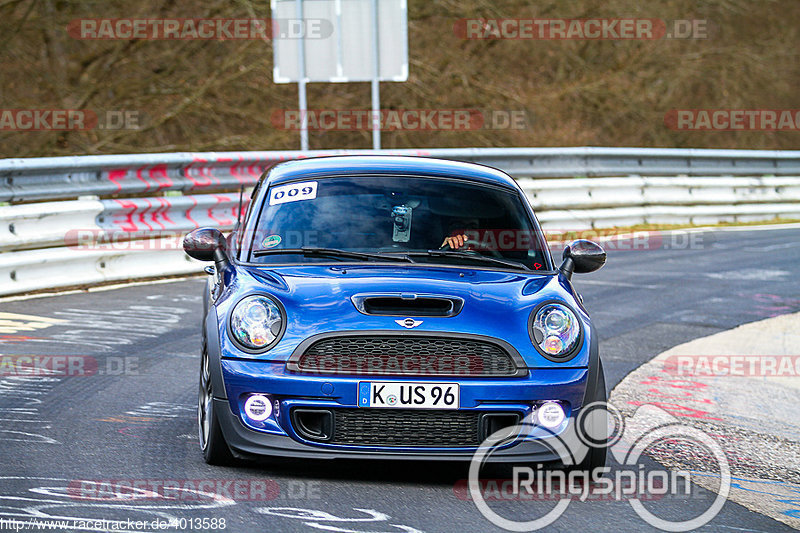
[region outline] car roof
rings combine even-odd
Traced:
[[[479,164],[413,156],[356,155],[354,156],[332,156],[309,158],[290,161],[278,164],[270,170],[266,178],[267,184],[275,184],[298,179],[320,178],[332,176],[381,175],[407,175],[456,178],[504,186],[518,190],[515,180],[500,170]]]

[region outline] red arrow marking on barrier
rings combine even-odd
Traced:
[[[125,219],[121,222],[115,218],[112,224],[118,225],[124,231],[135,231],[139,228],[133,220],[133,216],[136,210],[136,204],[129,200],[114,199],[124,209],[130,209],[123,215]]]
[[[184,170],[184,175],[193,183],[195,187],[205,187],[211,185],[212,181],[210,176],[206,175],[202,166],[195,167],[196,162],[204,166],[208,161],[199,158],[195,158],[192,163],[186,166]],[[197,180],[192,174],[192,169],[196,169],[200,171],[199,177],[205,177],[206,179],[202,182]]]
[[[143,167],[138,168],[136,172],[136,177],[145,184],[145,191],[149,191],[151,187],[150,184],[147,179],[145,179],[142,175],[142,171],[146,169],[147,167],[145,166],[141,166]]]
[[[162,206],[157,211],[164,220],[171,225],[175,226],[175,222],[170,218],[169,214],[169,210],[172,206],[171,202],[167,198],[159,197],[158,196],[158,200]]]
[[[140,212],[139,216],[139,220],[146,226],[149,231],[153,231],[153,227],[148,224],[145,219],[147,213],[152,206],[151,202],[145,198],[141,200],[143,200],[148,205]]]
[[[127,169],[116,169],[108,171],[108,179],[114,183],[117,187],[117,193],[121,192],[122,186],[117,180],[125,179],[127,173]]]
[[[261,171],[261,165],[257,160],[248,166],[240,156],[240,161],[233,165],[230,170],[233,176],[236,177],[240,184],[245,185],[254,183],[260,175]]]
[[[196,207],[198,202],[196,198],[192,196],[188,196],[187,198],[189,198],[193,203],[193,205],[186,210],[185,215],[187,219],[193,223],[195,228],[199,227],[199,224],[191,217],[190,213],[194,207]]]
[[[225,219],[221,220],[215,217],[213,213],[214,208],[218,205],[225,202],[230,202],[231,200],[228,196],[213,195],[217,201],[216,205],[208,209],[208,217],[223,226],[233,224],[233,220]]]
[[[231,165],[230,168],[231,175],[235,177],[240,184],[244,184],[246,181],[245,177],[240,173],[240,166],[243,162],[243,159],[240,155],[239,161]]]
[[[241,184],[241,179],[240,179],[236,170],[237,163],[234,162],[232,158],[216,158],[218,159],[214,162],[218,164],[221,163],[233,163],[230,165],[228,165],[228,171],[232,176],[236,177]]]
[[[164,197],[156,197],[155,199],[157,200],[159,205],[152,211],[151,219],[154,223],[159,225],[163,229],[165,229],[165,225],[160,221],[164,216],[167,206],[164,201]]]
[[[163,223],[159,222],[160,215],[160,211],[163,210],[163,202],[161,202],[161,197],[156,197],[159,201],[159,206],[151,211],[150,220],[155,224],[159,225],[162,230],[166,229]],[[148,199],[144,199],[148,204],[148,209],[152,208],[152,202]],[[147,210],[144,211],[147,212]],[[144,212],[143,215],[144,218]]]
[[[164,164],[160,165],[157,165],[150,169],[150,176],[158,185],[158,190],[171,187],[173,183],[172,179],[168,177],[168,173],[167,166]]]

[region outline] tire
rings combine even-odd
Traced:
[[[600,442],[595,446],[590,447],[589,451],[586,456],[575,468],[577,470],[586,471],[592,474],[596,469],[605,467],[607,458],[607,440],[604,442]],[[607,402],[607,397],[606,386],[602,362],[598,360],[598,373],[597,380],[593,397],[587,403],[587,405],[596,402]],[[595,440],[585,436],[583,440],[589,442]],[[582,432],[582,427],[577,429]]]
[[[205,462],[211,465],[223,466],[234,464],[235,460],[226,442],[214,409],[213,388],[209,366],[209,357],[204,346],[201,362],[199,382],[197,418],[199,442]]]

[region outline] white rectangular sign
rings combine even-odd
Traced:
[[[375,40],[373,29],[373,0],[272,0],[274,69],[273,78],[274,83],[290,83],[300,81],[299,51],[304,47],[305,71],[305,80],[309,82],[346,82],[371,81],[374,77]],[[378,33],[379,81],[407,81],[408,71],[407,0],[375,0],[378,10]],[[299,21],[297,1],[301,2],[302,16]]]
[[[313,181],[309,182],[293,183],[285,185],[270,188],[269,205],[274,205],[305,200],[311,200],[316,198],[318,182]]]

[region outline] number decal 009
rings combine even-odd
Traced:
[[[308,182],[292,183],[275,187],[270,190],[269,205],[274,205],[298,201],[316,199],[317,187],[318,183],[316,181]]]

